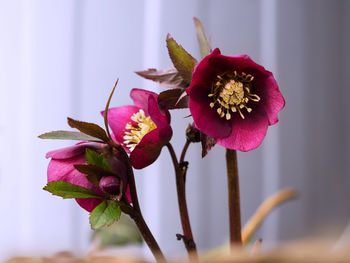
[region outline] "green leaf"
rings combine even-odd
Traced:
[[[179,73],[186,82],[190,83],[192,78],[192,72],[194,68],[197,63],[196,59],[194,58],[181,46],[168,34],[166,39],[169,55],[173,63],[175,68],[177,69]]]
[[[188,108],[188,104],[189,98],[184,89],[170,89],[172,90],[167,90],[160,93],[158,97],[158,103],[161,109],[175,109]]]
[[[172,67],[168,68],[159,70],[152,68],[149,69],[144,71],[136,71],[135,73],[144,78],[154,81],[158,83],[162,86],[172,88],[186,88],[188,87],[190,83],[185,81],[177,70],[176,68]]]
[[[109,139],[105,131],[99,126],[97,124],[79,121],[70,118],[66,118],[68,119],[68,123],[70,127],[75,128],[82,132],[83,133],[100,139],[105,142],[107,142],[110,140]]]
[[[104,176],[112,176],[120,178],[118,177],[120,176],[110,170],[104,168],[96,165],[90,164],[87,165],[74,165],[74,168],[80,172],[87,175],[87,179],[93,184],[97,186],[99,185],[99,183],[100,179]]]
[[[121,210],[117,201],[104,201],[96,207],[95,208],[90,214],[90,220],[91,228],[94,229],[98,229],[104,227],[106,227],[110,225],[120,218],[121,214]]]
[[[201,58],[203,58],[209,54],[210,52],[210,44],[207,37],[205,32],[204,27],[200,20],[195,17],[193,18],[196,30],[196,34],[199,45]]]
[[[96,141],[101,142],[101,140],[97,138],[80,132],[68,131],[58,130],[60,131],[55,131],[49,132],[42,134],[39,136],[38,137],[42,139],[51,139],[70,140],[89,141]]]
[[[87,148],[86,151],[86,159],[88,164],[95,165],[102,167],[109,170],[112,170],[107,160],[103,155],[99,154],[96,152]]]
[[[53,194],[53,195],[60,196],[66,199],[69,198],[102,198],[102,197],[93,191],[89,189],[76,185],[63,181],[53,181],[49,183],[43,188],[43,189]]]

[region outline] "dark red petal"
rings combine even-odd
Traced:
[[[140,109],[139,107],[133,106],[127,105],[129,106],[123,106],[109,109],[108,114],[108,123],[116,139],[119,143],[123,143],[124,139],[123,138],[125,134],[125,127],[127,123],[132,121],[131,116],[139,111]],[[104,112],[102,112],[103,116]]]
[[[143,137],[141,141],[130,154],[130,159],[133,167],[137,169],[141,169],[153,163],[158,157],[160,153],[162,148],[165,144],[169,142],[172,136],[172,130],[169,125],[162,128],[158,128],[150,132]]]
[[[149,115],[154,123],[155,123],[157,127],[162,127],[168,125],[170,120],[169,119],[167,116],[168,115],[163,115],[158,106],[158,104],[157,99],[152,96],[151,95],[148,99],[148,109]],[[166,111],[168,112],[167,109]]]
[[[158,95],[156,93],[149,91],[141,89],[132,89],[130,93],[130,97],[133,99],[134,103],[134,105],[140,108],[144,109],[146,116],[150,115],[149,114],[148,111],[148,101],[149,97],[153,97],[157,100]]]
[[[239,114],[232,114],[232,131],[230,135],[225,138],[221,138],[217,139],[217,144],[227,148],[242,151],[249,151],[254,149],[258,147],[261,143],[265,137],[268,126],[268,119],[266,114],[262,107],[257,107],[249,114],[246,112],[244,113],[245,119],[242,119]]]
[[[194,86],[201,86],[204,88],[211,88],[211,84],[215,79],[220,70],[215,67],[212,67],[209,61],[213,58],[220,54],[220,51],[217,47],[212,53],[207,56],[196,65],[193,71],[191,85],[186,90],[187,94],[190,94],[191,91]]]
[[[64,148],[51,151],[46,154],[46,158],[61,159],[68,159],[85,153],[86,149],[87,148],[91,149],[95,149],[99,148],[104,144],[92,142],[81,142],[77,144],[69,147]]]
[[[270,126],[278,122],[278,118],[277,114],[285,105],[285,101],[282,95],[279,90],[278,85],[271,72],[269,77],[260,81],[256,81],[255,85],[256,87],[256,93],[260,96],[261,100],[259,102],[264,108],[268,118],[269,124]]]
[[[90,189],[103,196],[102,192],[98,188],[93,185],[87,180],[85,175],[79,172],[74,168],[73,164],[82,164],[86,163],[84,154],[83,154],[76,157],[64,160],[60,160],[52,159],[49,164],[47,172],[48,178],[48,182],[55,181],[65,181],[77,185]],[[90,198],[86,199],[75,199],[81,207],[90,212],[92,211],[94,207],[100,203],[102,199]]]
[[[216,108],[210,108],[209,104],[213,101],[208,97],[208,90],[204,89],[199,86],[194,86],[190,94],[189,103],[189,108],[195,124],[198,129],[202,132],[216,139],[226,137],[231,133],[231,121],[227,121],[225,118],[221,118],[216,111]]]

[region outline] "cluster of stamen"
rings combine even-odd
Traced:
[[[129,148],[130,152],[132,152],[145,135],[158,127],[156,125],[150,117],[146,117],[144,112],[141,108],[137,113],[133,114],[131,117],[132,122],[127,123],[125,129],[126,129],[125,134],[123,138],[126,141],[122,142]]]
[[[243,120],[245,118],[242,111],[244,108],[249,113],[253,110],[247,106],[247,105],[250,100],[255,102],[259,102],[261,98],[257,95],[252,93],[251,94],[252,82],[254,78],[252,75],[244,73],[244,72],[238,74],[236,70],[232,73],[230,72],[218,75],[216,81],[212,84],[211,92],[208,97],[212,98],[212,102],[208,105],[212,108],[217,107],[217,112],[220,117],[226,117],[227,121],[231,119],[231,113],[238,112]]]

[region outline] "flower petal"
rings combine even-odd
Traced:
[[[131,122],[131,116],[139,111],[140,109],[139,107],[133,106],[127,105],[129,106],[123,106],[109,109],[108,114],[108,123],[116,139],[119,143],[123,143],[124,139],[123,139],[125,131],[125,127],[128,122]],[[102,112],[103,116],[104,112]]]
[[[79,156],[68,159],[63,160],[57,159],[51,159],[47,170],[48,182],[55,181],[64,181],[90,189],[103,196],[102,192],[96,187],[87,180],[85,175],[76,170],[73,165],[76,164],[82,164],[86,163],[84,155]],[[102,199],[92,198],[85,199],[75,199],[81,207],[90,212],[91,212],[95,206],[102,202]]]
[[[149,97],[153,97],[157,100],[158,95],[156,93],[149,91],[141,89],[132,89],[130,93],[130,97],[133,99],[134,103],[134,105],[144,110],[147,117],[149,115],[148,108],[148,101]]]
[[[161,127],[169,125],[170,120],[168,119],[167,115],[163,115],[158,106],[158,104],[157,99],[152,96],[151,95],[148,99],[148,111],[149,115],[154,123],[155,123],[157,127]]]
[[[245,114],[245,119],[243,119],[237,114],[232,115],[232,131],[230,135],[225,138],[221,138],[217,139],[217,144],[227,148],[242,151],[248,151],[252,150],[256,148],[260,145],[266,134],[268,126],[268,119],[266,113],[262,107],[257,107],[249,114]]]
[[[158,157],[160,153],[162,148],[165,144],[169,142],[172,136],[172,130],[169,124],[167,126],[160,128],[155,129],[144,136],[141,141],[130,154],[130,159],[133,167],[137,169],[141,169],[153,163]]]
[[[85,153],[86,149],[86,148],[93,149],[97,149],[103,146],[102,145],[101,143],[91,142],[79,142],[78,144],[64,148],[51,151],[46,154],[46,158],[63,159],[68,159]]]
[[[199,86],[194,86],[191,91],[189,101],[189,106],[192,117],[197,128],[204,133],[216,139],[226,137],[231,133],[231,121],[227,121],[225,118],[221,118],[217,113],[215,108],[210,108],[209,104],[213,101],[208,97],[209,91],[203,90],[203,88]]]
[[[270,75],[267,79],[255,82],[257,92],[262,100],[258,103],[262,104],[268,117],[269,125],[272,125],[278,122],[278,117],[277,115],[280,110],[284,108],[285,104],[285,101],[281,93],[280,93],[278,85],[272,74],[271,72]]]

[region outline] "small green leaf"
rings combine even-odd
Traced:
[[[99,183],[100,179],[104,176],[111,176],[118,177],[119,179],[119,175],[113,172],[112,171],[96,165],[90,164],[86,165],[74,165],[74,168],[80,172],[87,175],[87,179],[93,184],[97,186],[99,185]]]
[[[107,142],[110,140],[109,139],[105,131],[99,126],[97,124],[79,121],[70,118],[66,118],[68,119],[68,123],[70,127],[75,128],[82,132],[83,133],[100,139],[105,142]]]
[[[169,55],[173,63],[175,68],[177,69],[179,73],[186,82],[190,83],[192,78],[192,72],[194,68],[197,63],[196,59],[194,58],[181,46],[168,34],[166,39]]]
[[[195,17],[193,18],[196,30],[196,34],[199,45],[201,58],[203,58],[209,54],[210,52],[210,44],[207,37],[205,32],[204,27],[200,20]]]
[[[53,195],[60,196],[66,199],[69,198],[102,198],[102,197],[93,191],[89,189],[76,185],[63,181],[53,181],[49,183],[43,188],[43,189],[53,194]]]
[[[94,141],[101,142],[101,140],[97,138],[91,136],[80,132],[68,131],[58,130],[60,131],[55,131],[49,132],[42,134],[39,136],[38,137],[42,139],[51,139],[70,140],[89,141]]]
[[[158,70],[153,68],[143,71],[136,71],[135,73],[144,78],[154,81],[158,83],[162,86],[172,88],[186,88],[188,87],[190,83],[186,82],[179,73],[176,68],[172,67],[164,69],[162,69]]]
[[[104,227],[106,227],[110,225],[120,218],[121,214],[121,210],[117,201],[104,201],[96,207],[95,208],[90,214],[90,220],[91,228],[94,229],[98,229]]]
[[[86,151],[86,157],[87,163],[92,165],[96,165],[109,170],[112,170],[107,160],[103,155],[99,154],[96,152],[87,148]]]

